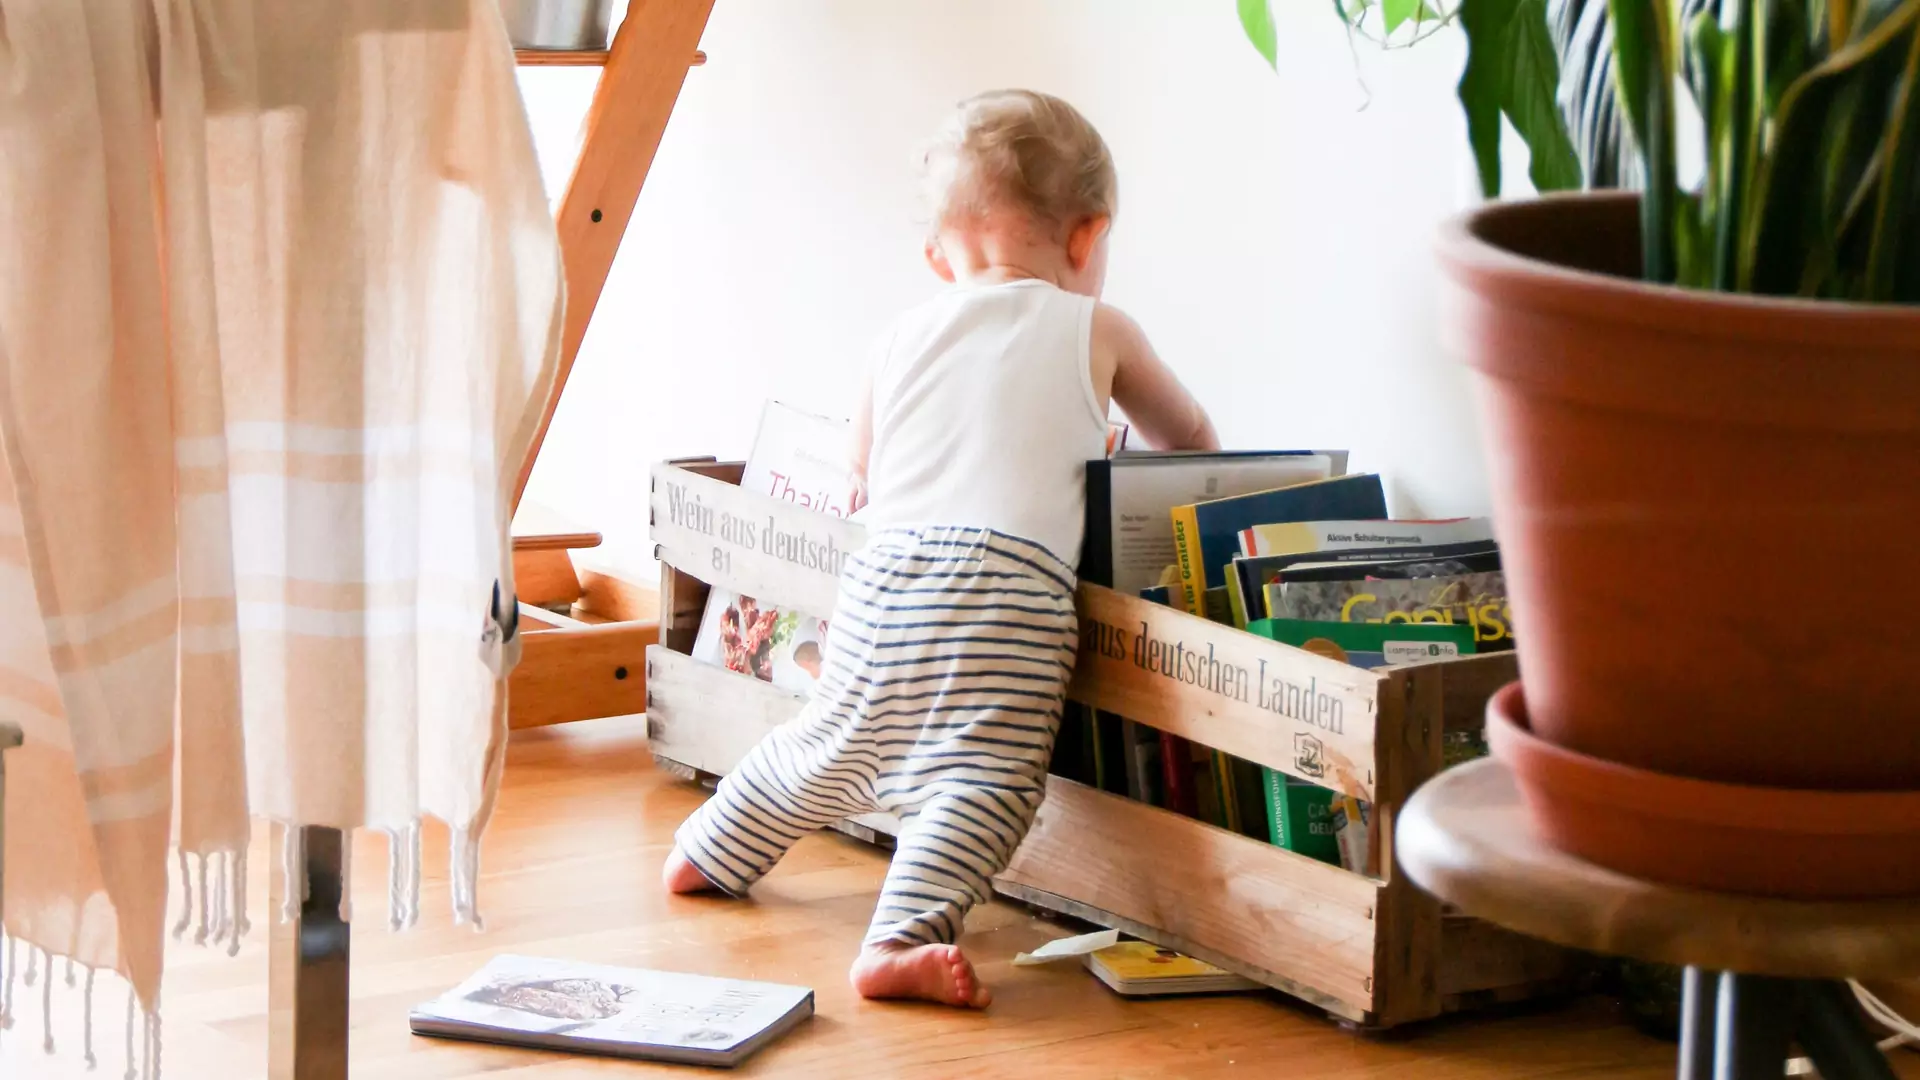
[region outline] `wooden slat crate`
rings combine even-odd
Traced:
[[[1581,983],[1588,967],[1581,957],[1449,912],[1396,871],[1392,854],[1393,823],[1408,794],[1442,767],[1442,734],[1479,728],[1486,698],[1517,673],[1510,653],[1373,672],[1362,670],[1101,587],[1083,584],[1079,591],[1082,644],[1070,695],[1075,700],[1371,802],[1372,845],[1380,873],[1356,874],[1215,826],[1054,776],[1033,828],[995,888],[1007,896],[1177,949],[1318,1005],[1344,1021],[1384,1029],[1463,1008],[1565,992]],[[802,700],[766,683],[693,660],[689,654],[711,584],[785,607],[832,612],[841,562],[864,540],[861,526],[737,488],[741,466],[708,461],[666,463],[653,469],[652,526],[662,568],[661,643],[648,650],[647,705],[653,753],[664,766],[689,776],[724,776],[765,733],[797,714]],[[855,835],[884,835],[898,829],[892,818],[855,822]]]

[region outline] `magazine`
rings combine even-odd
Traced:
[[[793,986],[501,954],[447,995],[414,1008],[408,1021],[413,1034],[680,1063],[733,1067],[813,1014],[813,991]]]
[[[801,696],[811,692],[820,674],[827,634],[828,620],[815,614],[763,604],[754,598],[716,587],[711,590],[691,653],[694,659],[756,678]],[[838,517],[847,517],[853,477],[848,458],[850,432],[847,422],[815,415],[769,400],[742,476],[740,487]]]

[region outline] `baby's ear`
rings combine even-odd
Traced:
[[[1107,233],[1111,225],[1111,218],[1107,215],[1097,215],[1082,220],[1074,226],[1069,235],[1067,248],[1070,264],[1075,271],[1084,270],[1088,265],[1099,242]]]
[[[955,282],[955,274],[940,245],[937,238],[928,238],[924,248],[924,255],[929,266],[938,277],[950,284]]]

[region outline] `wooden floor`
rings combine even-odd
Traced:
[[[997,995],[986,1013],[861,1002],[844,979],[883,877],[884,854],[829,833],[809,839],[745,902],[664,896],[656,881],[673,829],[704,794],[651,768],[639,721],[614,719],[518,733],[498,816],[486,843],[481,896],[488,932],[453,928],[448,917],[444,832],[430,829],[421,927],[397,936],[385,931],[385,840],[363,836],[356,847],[352,1076],[357,1080],[440,1080],[483,1076],[516,1080],[692,1074],[685,1069],[576,1058],[412,1038],[405,1027],[408,1007],[449,987],[501,950],[795,983],[816,988],[818,1015],[740,1071],[748,1076],[931,1078],[992,1073],[1056,1078],[1286,1076],[1293,1080],[1458,1080],[1526,1077],[1671,1078],[1673,1049],[1622,1026],[1606,1003],[1595,999],[1500,1019],[1450,1020],[1384,1041],[1356,1037],[1275,995],[1145,1002],[1118,999],[1078,967],[1012,968],[1014,954],[1076,930],[999,903],[972,914],[967,943]],[[255,900],[253,937],[234,959],[183,943],[173,948],[165,998],[164,1068],[169,1079],[234,1080],[265,1076],[266,1032],[266,904]],[[40,989],[18,990],[19,1024],[0,1039],[0,1077],[54,1080],[123,1074],[124,990],[103,984],[95,1014],[101,1069],[89,1075],[80,1059],[81,999],[59,983],[53,995],[57,1057],[42,1055]],[[250,897],[267,896],[265,836],[256,837]]]

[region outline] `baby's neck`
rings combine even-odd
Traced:
[[[1065,289],[1072,273],[1066,250],[1057,245],[1040,245],[1014,238],[1002,233],[946,229],[940,233],[940,245],[957,284],[974,286],[1000,284],[1021,280],[1041,280]]]

